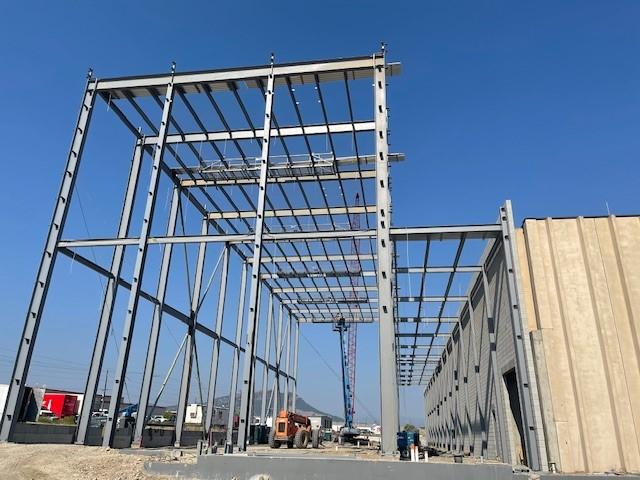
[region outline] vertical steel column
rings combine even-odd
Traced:
[[[291,410],[295,412],[296,410],[297,391],[298,365],[298,355],[299,339],[299,335],[300,323],[296,320],[296,330],[294,343],[294,347],[293,380],[292,378],[293,383],[292,398],[291,404],[292,406]]]
[[[379,307],[379,343],[381,403],[381,425],[382,429],[381,450],[382,454],[393,454],[396,450],[396,433],[399,429],[396,367],[394,319],[394,300],[392,294],[392,248],[389,230],[391,226],[391,198],[389,189],[387,123],[385,63],[384,55],[375,55],[374,60],[375,135],[376,139],[376,204],[377,272]]]
[[[155,148],[148,193],[144,214],[142,227],[138,243],[138,249],[127,310],[121,339],[108,416],[103,432],[103,446],[111,446],[117,425],[117,417],[120,407],[132,337],[138,305],[148,245],[147,240],[150,233],[156,202],[156,193],[160,176],[160,168],[162,163],[172,107],[174,90],[173,79],[175,68],[172,68],[171,78],[167,87],[158,137],[158,142]]]
[[[475,326],[475,322],[472,299],[468,297],[467,302],[469,314],[470,342],[474,358],[475,389],[476,391],[476,408],[474,414],[474,419],[473,426],[478,425],[478,415],[480,416],[479,423],[481,431],[481,450],[480,455],[486,455],[485,451],[487,443],[487,437],[485,416],[486,412],[483,412],[480,406],[480,400],[481,396],[480,387],[480,374],[479,353],[477,347],[477,339]],[[472,453],[475,453],[476,439],[476,430],[474,427],[472,438]]]
[[[466,426],[462,440],[462,452],[464,452],[465,444],[469,445],[470,443],[472,425],[471,424],[469,410],[469,396],[468,381],[469,363],[468,360],[464,363],[464,373],[463,380],[465,400],[465,422]],[[460,354],[463,360],[469,359],[466,347],[465,349],[464,336],[464,332],[461,321],[459,322],[460,328],[460,335],[459,339],[460,349]]]
[[[460,421],[459,405],[460,385],[460,375],[461,371],[460,364],[461,356],[460,339],[462,335],[462,331],[460,327],[458,330],[458,342],[452,342],[456,351],[455,354],[455,364],[454,377],[455,383],[454,394],[455,396],[453,401],[454,405],[453,409],[454,411],[454,424],[455,446],[456,453],[461,453],[462,425]]]
[[[282,347],[282,337],[283,315],[283,307],[280,303],[278,321],[278,326],[275,344],[276,352],[276,372],[272,394],[273,396],[272,420],[276,418],[279,412],[280,381],[281,368],[280,370]]]
[[[212,426],[213,416],[215,405],[215,397],[220,346],[220,337],[222,334],[222,328],[224,317],[224,313],[227,279],[228,275],[229,245],[225,244],[224,248],[222,268],[221,273],[220,288],[217,309],[215,330],[216,338],[213,339],[213,347],[207,401],[207,408],[205,424],[206,431],[209,432]]]
[[[108,278],[103,298],[99,322],[84,393],[84,398],[88,401],[82,402],[75,442],[79,444],[85,444],[87,431],[93,408],[93,402],[97,389],[111,324],[112,314],[118,286],[118,282],[124,257],[125,246],[119,245],[114,248],[110,269],[111,276]],[[118,238],[124,238],[128,236],[136,189],[138,184],[141,163],[144,151],[141,142],[137,140],[133,155],[118,231]]]
[[[183,366],[177,409],[175,428],[175,447],[181,446],[181,436],[183,430],[190,385],[193,358],[195,349],[196,333],[195,326],[197,322],[201,291],[202,281],[207,243],[202,241],[199,245],[191,304],[191,323],[188,327]],[[202,222],[201,233],[203,236],[208,234],[208,219],[204,218]]]
[[[252,262],[252,269],[249,302],[249,310],[246,347],[245,352],[239,428],[238,433],[238,446],[243,452],[246,448],[249,429],[250,400],[254,374],[255,338],[258,301],[258,287],[260,279],[260,273],[262,250],[262,236],[264,225],[264,215],[267,185],[271,124],[274,90],[273,58],[272,60],[271,71],[268,77],[265,95],[265,111],[258,197],[256,216],[254,250]]]
[[[524,327],[520,309],[520,292],[516,275],[518,258],[516,249],[515,230],[511,202],[507,201],[500,209],[500,221],[502,228],[502,233],[510,306],[516,369],[523,427],[529,468],[536,471],[541,470],[542,467],[538,445],[538,431],[534,411],[534,401],[530,382],[535,382],[534,371],[528,368],[524,335],[523,331]]]
[[[60,239],[65,223],[77,175],[95,100],[95,91],[97,84],[97,80],[93,80],[90,73],[88,78],[69,153],[65,170],[58,195],[43,254],[41,260],[22,334],[12,374],[10,379],[4,413],[1,420],[0,433],[0,441],[9,441],[18,418],[24,393],[25,383],[28,373],[51,276],[57,255],[57,245]]]
[[[229,397],[229,410],[227,426],[227,445],[233,446],[233,432],[234,420],[235,402],[237,389],[238,371],[240,360],[240,346],[242,335],[244,315],[245,292],[246,288],[247,270],[247,265],[243,264],[242,269],[240,291],[235,339],[236,348],[234,350]]]
[[[506,443],[506,439],[501,427],[506,426],[503,392],[501,388],[502,384],[501,376],[498,368],[496,331],[497,327],[495,323],[495,307],[494,302],[490,299],[489,284],[486,273],[486,270],[483,264],[481,273],[484,293],[485,308],[487,317],[488,335],[490,346],[490,358],[494,389],[493,388],[496,399],[497,415],[496,429],[498,453],[502,460],[506,462],[505,453],[509,451]],[[489,401],[486,410],[487,414],[491,410]],[[489,399],[491,395],[491,391],[489,389]]]
[[[285,381],[284,398],[283,402],[284,408],[288,410],[290,409],[289,402],[290,378],[289,380],[290,368],[290,361],[291,339],[292,319],[291,315],[288,315],[288,322],[286,342],[285,369]]]
[[[269,296],[267,318],[266,335],[264,353],[264,359],[266,364],[263,372],[261,408],[260,421],[262,425],[266,425],[267,390],[268,386],[268,378],[269,370],[268,366],[270,361],[271,341],[271,335],[273,315],[273,296],[271,293]]]
[[[259,282],[258,287],[258,301],[256,313],[256,324],[254,338],[259,338],[260,320],[262,313],[262,308],[261,297],[263,288],[263,284]],[[253,378],[249,400],[250,408],[250,413],[249,417],[252,423],[255,414],[255,404],[254,400],[255,396],[256,379],[256,375],[254,375]],[[257,356],[254,350],[254,353],[252,362],[254,373],[256,368]]]
[[[138,407],[133,446],[141,446],[143,433],[147,420],[147,411],[152,384],[158,343],[161,328],[162,314],[166,292],[173,245],[171,244],[164,245],[156,296],[158,303],[154,308],[153,316],[148,345]],[[176,228],[176,224],[180,201],[181,189],[174,187],[171,203],[167,232],[168,237],[174,236]]]

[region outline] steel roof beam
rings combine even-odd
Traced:
[[[289,209],[267,210],[263,213],[265,218],[273,217],[310,216],[342,215],[353,214],[363,214],[374,213],[376,209],[375,205],[367,206],[352,206],[347,208],[343,207],[322,208],[303,208]],[[252,218],[256,217],[256,211],[239,211],[237,212],[232,211],[228,212],[213,212],[208,215],[208,219],[227,219]]]
[[[284,137],[290,137],[308,135],[325,135],[328,133],[351,133],[373,131],[375,128],[375,123],[371,121],[363,121],[352,124],[350,123],[335,123],[327,125],[311,125],[284,127],[270,131],[271,138]],[[199,132],[192,132],[181,134],[172,134],[167,137],[168,143],[173,144],[236,140],[250,140],[263,138],[263,129],[245,129],[243,130],[207,131]],[[152,145],[157,142],[157,137],[151,136],[144,139],[144,143]]]
[[[360,171],[343,171],[330,174],[295,176],[276,176],[267,178],[267,183],[272,184],[279,184],[296,182],[355,180],[375,178],[375,170],[362,170]],[[185,188],[198,187],[216,187],[229,186],[254,185],[258,183],[258,178],[238,178],[236,179],[200,179],[192,180],[190,179],[181,181],[181,186]]]
[[[275,65],[271,71],[271,65],[249,67],[242,69],[226,69],[175,73],[175,85],[180,86],[187,93],[202,93],[203,84],[215,91],[229,90],[235,82],[243,81],[247,87],[253,88],[259,87],[255,79],[266,78],[272,71],[276,78],[275,86],[284,85],[289,76],[293,85],[306,84],[314,84],[316,80],[315,74],[320,82],[343,80],[345,73],[350,80],[373,77],[373,62],[371,56],[342,59],[327,60],[318,62],[310,62]],[[97,91],[111,91],[115,98],[121,98],[115,94],[122,90],[128,90],[135,96],[149,96],[148,88],[157,88],[163,92],[171,77],[165,74],[131,77],[121,77],[99,80],[97,84]],[[400,63],[390,63],[386,66],[387,73],[392,76],[400,73]]]

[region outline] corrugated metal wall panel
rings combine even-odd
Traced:
[[[542,407],[546,433],[550,461],[557,457],[558,468],[565,472],[640,471],[640,217],[609,218],[593,218],[526,220],[520,242],[523,289],[530,330],[535,332],[536,356],[544,355],[544,359],[536,358],[536,365],[547,365],[543,369],[544,379],[540,379],[540,401],[547,403]]]

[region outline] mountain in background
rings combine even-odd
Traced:
[[[323,411],[311,405],[298,395],[296,402],[296,407],[297,413],[307,416],[319,416],[319,415],[331,417],[333,421],[339,423],[344,422],[343,418]],[[259,416],[261,411],[262,403],[262,391],[254,393],[253,404],[253,410],[254,416]],[[215,398],[215,406],[227,408],[229,405],[229,395]],[[267,390],[267,415],[270,415],[272,408],[272,390]],[[235,400],[234,407],[234,411],[239,412],[241,400],[241,395],[237,393]],[[279,396],[279,400],[278,404],[282,405],[284,401],[284,396],[282,392]]]

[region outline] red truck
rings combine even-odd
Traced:
[[[62,418],[68,416],[74,416],[77,412],[78,401],[77,396],[59,393],[45,393],[43,399],[42,410],[49,410],[58,418]]]

